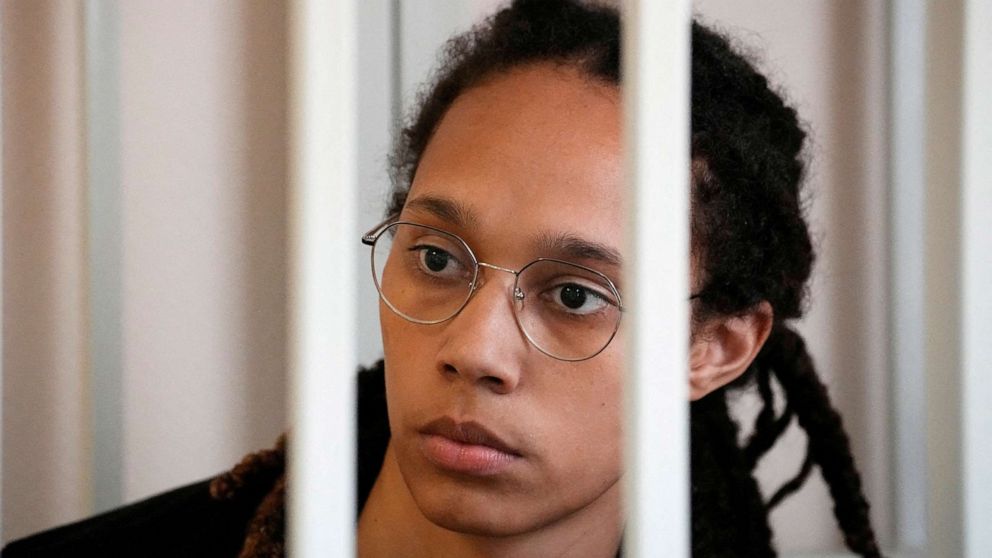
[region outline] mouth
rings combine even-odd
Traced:
[[[430,422],[419,431],[421,435],[421,449],[428,460],[437,467],[452,472],[478,476],[491,476],[501,473],[522,457],[521,453],[484,427],[476,422],[459,422],[449,417],[443,417]]]

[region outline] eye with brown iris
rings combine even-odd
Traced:
[[[572,309],[577,309],[582,307],[585,303],[587,298],[587,294],[585,289],[576,285],[566,285],[561,288],[559,297],[563,305]]]
[[[447,266],[451,256],[445,251],[435,248],[426,248],[424,254],[424,263],[429,270],[435,272],[442,272]]]

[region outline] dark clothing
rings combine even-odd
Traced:
[[[114,557],[236,557],[243,546],[247,526],[266,492],[260,491],[252,497],[228,501],[211,498],[208,479],[75,523],[53,529],[10,543],[2,552],[2,558],[89,556]],[[376,367],[359,372],[358,389],[358,512],[362,508],[381,468],[389,436],[383,369],[381,361]]]
[[[3,550],[2,558],[90,556],[122,557],[127,556],[176,557],[223,556],[236,557],[242,546],[245,527],[255,510],[251,508],[212,500],[209,491],[209,481],[201,481],[82,521],[50,530],[13,542]]]

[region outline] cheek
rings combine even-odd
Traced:
[[[396,343],[401,342],[404,337],[401,333],[401,329],[403,320],[392,312],[380,298],[379,301],[379,318],[385,359],[390,360],[391,353],[395,352]]]
[[[610,455],[613,447],[619,447],[619,439],[622,433],[621,425],[622,417],[620,385],[609,383],[597,383],[594,388],[578,393],[573,389],[567,412],[563,414],[564,422],[561,426],[561,438],[571,440],[588,458]]]
[[[572,380],[564,383],[559,411],[554,418],[554,427],[545,433],[549,458],[555,465],[554,476],[573,483],[577,478],[585,478],[591,483],[614,482],[622,470],[622,383],[616,378],[620,375],[611,369],[608,376],[597,377],[595,381]]]
[[[431,328],[407,321],[393,312],[380,300],[379,313],[384,356],[387,363],[391,362],[400,364],[409,363],[419,363],[432,354]]]
[[[423,374],[432,369],[433,357],[436,352],[427,333],[429,329],[424,326],[412,323],[398,316],[380,302],[380,319],[383,347],[383,352],[386,368],[387,405],[391,422],[405,415],[404,408],[418,406],[418,388],[426,379]]]

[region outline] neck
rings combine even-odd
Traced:
[[[412,558],[443,556],[485,557],[489,558],[512,557],[516,558],[564,556],[611,558],[616,556],[621,537],[620,487],[618,483],[586,507],[552,523],[538,527],[531,531],[510,536],[491,537],[455,532],[436,525],[425,517],[418,507],[402,477],[391,444],[387,449],[382,468],[359,519],[357,538],[358,554],[361,558],[408,556]]]

